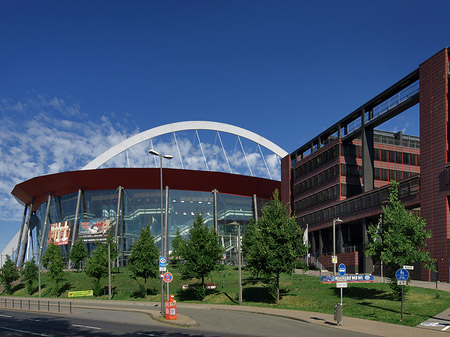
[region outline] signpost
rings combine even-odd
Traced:
[[[173,281],[173,275],[169,272],[167,272],[163,274],[163,279],[165,283],[166,281],[167,288],[166,286],[167,290],[167,299],[169,299],[169,283]]]
[[[401,297],[401,321],[403,321],[403,311],[404,291],[404,286],[407,285],[407,281],[409,277],[409,271],[404,268],[402,268],[397,270],[395,275],[397,279],[397,284],[402,286],[401,290],[402,288]]]
[[[167,262],[166,257],[159,257],[159,270],[162,271],[166,271],[167,266]]]

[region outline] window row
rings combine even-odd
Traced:
[[[336,145],[317,156],[313,158],[305,163],[294,169],[294,179],[297,179],[304,175],[315,170],[321,166],[335,160],[338,156],[339,149],[337,144]]]
[[[330,182],[334,180],[338,177],[338,165],[336,165],[326,170],[313,177],[306,180],[294,186],[294,197],[309,190],[322,185]]]
[[[386,162],[416,166],[420,166],[420,156],[417,154],[402,152],[380,149],[374,148],[374,160]]]
[[[339,193],[339,185],[334,186],[303,199],[294,203],[294,211],[297,212],[311,207],[324,202],[336,199],[338,197]]]
[[[356,145],[350,143],[346,143],[341,145],[341,149],[342,155],[346,156],[350,156],[355,157],[362,158],[362,146]]]
[[[352,200],[345,201],[341,203],[301,217],[297,219],[298,224],[304,226],[309,223],[309,225],[326,221],[332,222],[332,219],[341,216],[352,213],[356,211],[361,211],[367,208],[379,206],[389,198],[389,187],[387,186],[379,190],[373,192]],[[420,186],[419,178],[417,177],[399,184],[399,197],[404,198],[418,193]],[[412,213],[417,214],[417,209]]]
[[[363,175],[363,171],[362,167],[354,164],[341,164],[341,176],[349,176],[362,177]]]
[[[378,168],[374,168],[374,179],[376,180],[389,181],[393,180],[398,181],[408,178],[412,175],[413,175],[417,174],[413,172],[401,171],[384,169]]]

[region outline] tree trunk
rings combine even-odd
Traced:
[[[280,299],[279,281],[280,277],[279,278],[279,274],[277,274],[276,282],[277,294],[276,304],[278,304]]]

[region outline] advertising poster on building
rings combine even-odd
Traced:
[[[49,235],[47,243],[47,247],[52,240],[57,245],[67,245],[69,240],[70,234],[70,227],[68,221],[64,221],[66,222],[59,222],[51,224],[50,225]]]
[[[79,231],[78,235],[82,240],[84,242],[106,241],[107,236],[111,228],[110,225],[110,220],[96,219],[92,219],[80,222]]]

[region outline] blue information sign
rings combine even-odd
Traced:
[[[409,273],[406,269],[400,268],[402,269],[398,269],[396,273],[396,277],[398,281],[406,281],[409,277]]]
[[[346,268],[345,264],[341,263],[338,268],[338,271],[340,276],[344,276],[346,273]]]
[[[165,257],[159,257],[159,266],[163,268],[165,268],[167,263],[167,262]]]

